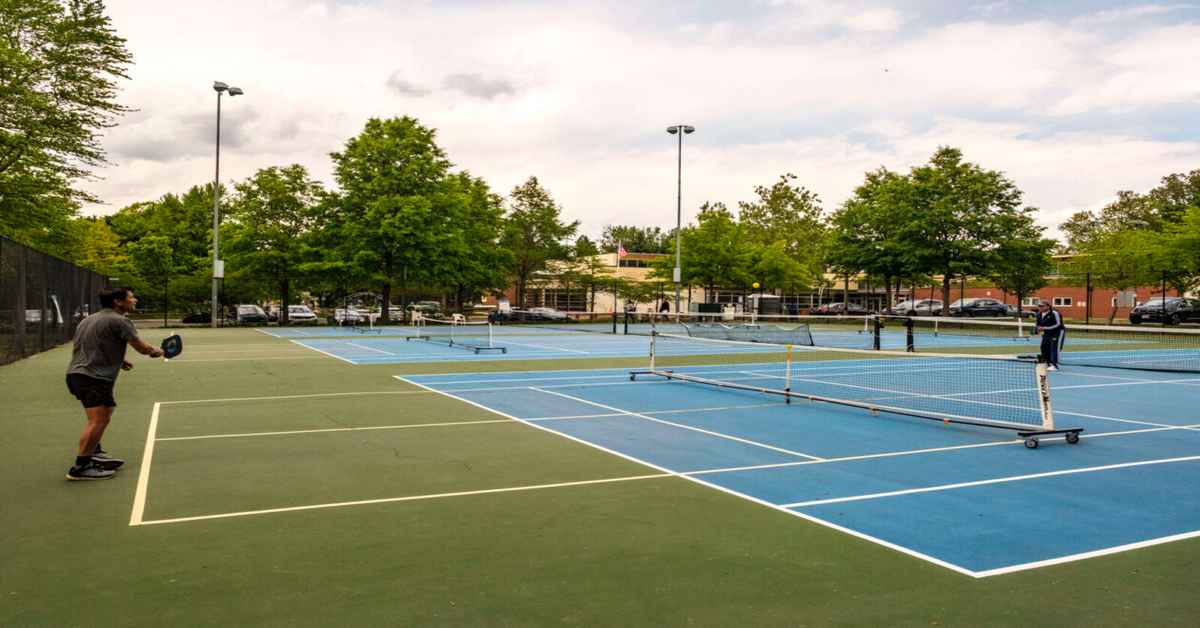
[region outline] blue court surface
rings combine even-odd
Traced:
[[[626,369],[396,376],[401,380],[792,515],[813,521],[977,578],[1108,554],[1200,535],[1200,374],[1188,376],[1084,367],[1067,367],[1051,376],[1052,400],[1059,427],[1084,427],[1082,442],[1071,446],[1059,438],[1044,438],[1040,449],[1030,450],[1011,431],[958,425],[805,401],[786,404],[778,397],[644,376],[632,382]],[[675,368],[677,372],[739,382],[779,378],[782,364],[768,363]],[[969,376],[959,376],[952,397],[995,396],[996,390],[974,388]],[[832,362],[802,362],[794,366],[800,377],[820,378]],[[837,361],[837,370],[878,368],[878,360]]]

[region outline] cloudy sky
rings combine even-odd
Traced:
[[[101,214],[213,179],[214,79],[241,87],[247,95],[223,101],[221,178],[226,184],[271,165],[304,164],[315,177],[333,185],[329,157],[370,118],[409,115],[432,127],[455,166],[481,176],[502,195],[534,174],[589,235],[611,223],[674,226],[676,143],[664,127],[683,122],[698,129],[683,141],[684,221],[705,201],[738,202],[787,171],[820,195],[826,210],[836,209],[869,170],[882,166],[901,172],[926,160],[940,144],[959,147],[971,161],[1007,173],[1025,193],[1025,203],[1041,208],[1040,223],[1052,228],[1077,210],[1101,207],[1120,189],[1145,191],[1168,173],[1200,169],[1200,5],[1072,1],[844,2],[792,0],[609,2],[519,1],[277,0],[147,3],[142,0],[109,0],[109,13],[136,59],[120,99],[136,109],[104,141],[114,163],[87,187],[107,201],[86,211]]]

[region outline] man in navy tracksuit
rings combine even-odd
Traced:
[[[1043,300],[1038,304],[1037,331],[1042,334],[1041,349],[1041,355],[1044,361],[1049,364],[1049,370],[1058,370],[1059,354],[1065,340],[1066,331],[1061,314],[1052,308],[1048,301]]]

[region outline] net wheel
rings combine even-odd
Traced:
[[[1065,436],[1066,442],[1070,444],[1077,444],[1080,439],[1079,432],[1068,432]]]
[[[1024,444],[1027,449],[1037,449],[1039,445],[1039,441],[1035,438],[1025,438]]]

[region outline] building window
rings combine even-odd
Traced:
[[[1054,297],[1053,302],[1054,306],[1069,307],[1073,305],[1073,298],[1069,297]]]
[[[1026,297],[1022,299],[1022,306],[1036,306],[1040,303],[1041,299],[1038,297]]]
[[[644,268],[651,267],[651,263],[647,260],[635,259],[620,259],[618,263],[618,267],[637,268]]]

